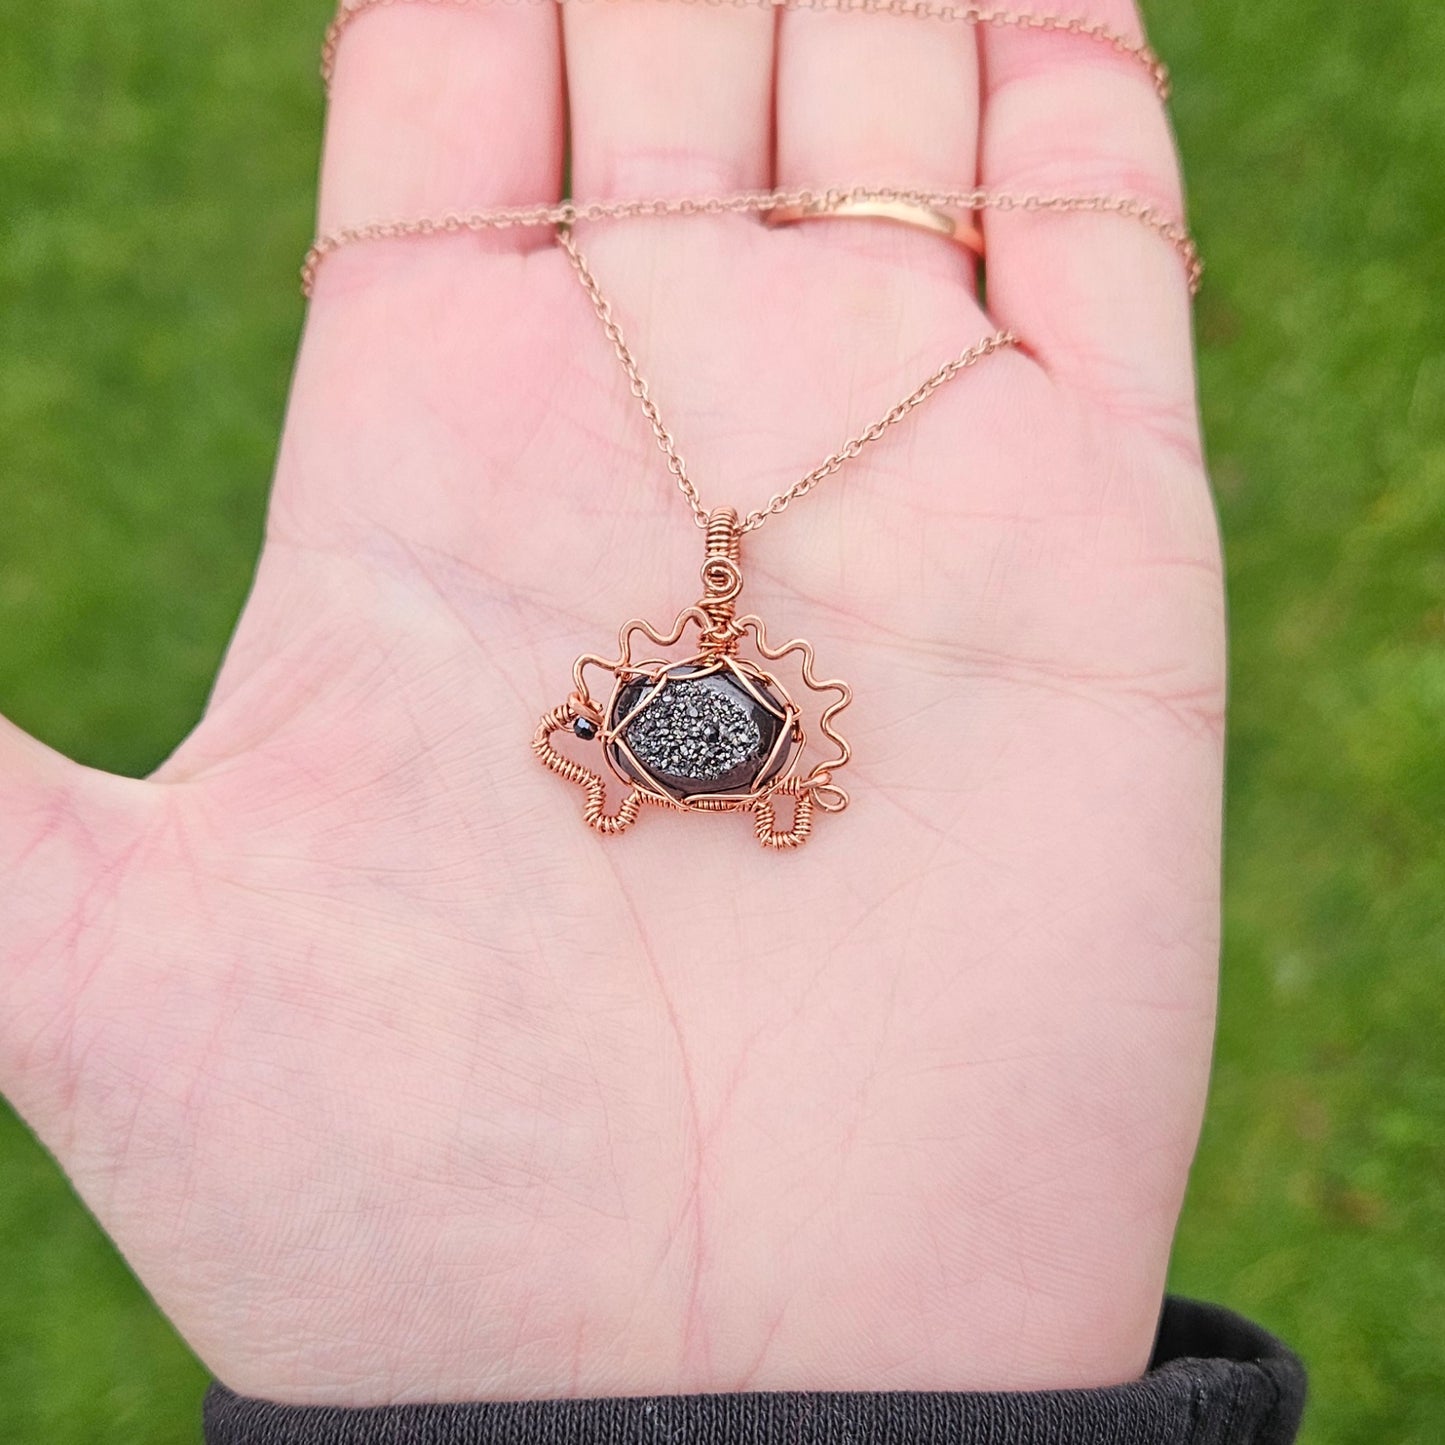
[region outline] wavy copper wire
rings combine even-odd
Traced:
[[[632,667],[631,646],[631,634],[638,631],[644,632],[655,646],[670,647],[679,641],[689,622],[697,624],[701,632],[707,628],[708,618],[701,608],[694,606],[679,612],[669,633],[663,633],[641,618],[631,618],[618,629],[618,658],[610,660],[599,654],[584,654],[575,660],[573,672],[574,685],[581,698],[591,701],[584,674],[586,666],[595,666],[615,674],[621,670]]]
[[[566,781],[583,787],[586,797],[583,815],[587,825],[604,836],[616,836],[632,826],[646,803],[684,807],[634,784],[614,814],[606,812],[606,780],[594,771],[562,755],[550,744],[552,735],[569,727],[580,713],[570,701],[544,715],[533,738],[532,750],[545,767]],[[764,797],[751,805],[708,799],[692,804],[693,811],[753,811],[755,836],[763,846],[775,850],[796,848],[806,841],[812,829],[813,791],[803,780],[792,775],[770,789]],[[773,797],[780,792],[795,798],[793,824],[788,830],[778,830]]]
[[[851,747],[833,725],[833,719],[852,702],[853,688],[841,679],[820,680],[816,676],[814,646],[806,639],[794,638],[776,649],[768,643],[766,624],[754,613],[731,623],[739,638],[751,630],[755,648],[765,660],[776,662],[794,652],[801,653],[803,682],[812,692],[837,692],[838,698],[824,709],[819,718],[818,728],[837,750],[834,755],[817,763],[804,781],[818,795],[818,805],[828,812],[841,812],[849,805],[848,792],[832,781],[832,775],[851,759]],[[671,630],[664,633],[643,619],[632,618],[619,629],[618,658],[610,660],[598,654],[585,654],[574,663],[574,677],[581,697],[591,701],[581,673],[590,664],[612,672],[631,666],[631,633],[641,631],[658,647],[675,646],[690,622],[696,622],[706,632],[707,616],[697,605],[679,613]]]
[[[581,786],[586,796],[583,815],[587,825],[605,836],[620,834],[634,823],[644,803],[662,801],[652,797],[636,786],[626,795],[616,812],[609,814],[606,810],[606,781],[602,776],[558,752],[551,744],[552,735],[569,727],[579,714],[570,701],[543,715],[532,741],[532,751],[545,767],[566,781]]]
[[[698,604],[678,614],[671,631],[664,634],[643,619],[632,619],[619,630],[617,660],[586,653],[573,665],[576,690],[567,703],[543,716],[531,746],[548,770],[585,789],[584,820],[595,830],[610,836],[631,827],[645,802],[704,811],[752,810],[759,842],[774,850],[800,847],[811,832],[814,806],[841,812],[849,803],[848,793],[833,781],[833,772],[849,763],[852,750],[832,722],[852,701],[852,688],[840,680],[817,680],[814,648],[806,639],[794,638],[776,649],[769,644],[761,617],[735,618],[735,603],[741,590],[740,529],[736,511],[723,508],[706,515],[707,557],[702,570],[705,594]],[[606,812],[606,779],[553,749],[550,738],[582,716],[596,723],[601,715],[586,688],[584,670],[592,664],[615,674],[631,667],[632,634],[640,631],[659,647],[678,643],[689,622],[698,623],[704,654],[732,653],[750,628],[758,654],[774,663],[795,652],[801,653],[803,682],[813,693],[836,692],[839,696],[820,714],[819,731],[834,744],[835,756],[816,763],[806,778],[792,772],[750,802],[700,798],[687,804],[633,784],[615,814]],[[694,214],[736,209],[759,210],[790,196],[781,192],[629,203],[566,203],[359,226],[318,238],[308,257],[302,280],[307,293],[324,256],[352,241],[394,235],[420,235],[521,224],[567,225],[581,216],[607,217],[628,214]],[[1149,68],[1162,97],[1168,94],[1167,71],[1151,49],[1085,17],[905,0],[702,0],[706,3],[765,4],[780,8],[878,11],[984,24],[1064,31],[1105,43]],[[1135,197],[1014,195],[977,190],[962,198],[950,193],[944,199],[975,209],[1112,212],[1140,221],[1176,246],[1186,260],[1191,293],[1197,290],[1202,266],[1186,228],[1150,203]],[[356,15],[395,0],[343,0],[323,49],[323,76],[330,82],[341,34]],[[795,799],[793,827],[778,831],[773,799],[781,793]],[[473,0],[430,0],[434,3],[468,4]]]
[[[733,619],[729,599],[726,618],[713,616],[701,605],[683,610],[666,632],[640,618],[629,619],[618,631],[618,656],[611,660],[599,654],[584,654],[573,664],[576,689],[567,702],[543,716],[532,742],[532,751],[550,771],[585,790],[584,819],[590,828],[610,837],[631,827],[646,802],[697,812],[752,811],[758,842],[771,849],[794,849],[806,841],[812,831],[814,807],[838,813],[848,806],[848,792],[832,781],[833,773],[848,763],[852,750],[832,722],[852,701],[852,688],[840,679],[818,680],[815,671],[815,650],[809,641],[797,637],[776,648],[768,642],[765,623],[756,615]],[[617,674],[631,667],[632,637],[641,632],[657,647],[670,647],[679,642],[689,623],[696,623],[705,639],[712,628],[725,634],[730,652],[749,631],[758,654],[772,663],[798,652],[804,685],[814,693],[836,692],[838,696],[819,716],[819,730],[835,747],[835,754],[817,763],[805,777],[794,772],[770,786],[758,799],[744,801],[702,798],[680,802],[634,783],[615,813],[606,812],[606,779],[555,750],[550,739],[582,715],[594,721],[600,714],[586,687],[584,673],[589,665]],[[778,793],[794,798],[794,816],[791,828],[778,830],[773,799]],[[730,547],[725,520],[719,517],[704,571],[717,559],[712,546]],[[736,541],[734,513],[732,541]]]
[[[803,655],[802,675],[805,685],[814,692],[836,691],[839,695],[837,700],[825,708],[819,719],[819,729],[838,749],[835,757],[821,761],[803,781],[811,792],[826,790],[831,802],[818,801],[825,811],[842,812],[850,801],[847,792],[832,781],[832,773],[846,765],[851,757],[851,747],[832,724],[832,720],[851,703],[853,695],[851,686],[839,679],[819,681],[814,674],[815,650],[807,639],[795,638],[775,649],[767,641],[766,626],[759,616],[749,615],[737,620],[739,630],[752,629],[754,646],[763,658],[776,662],[795,650]]]

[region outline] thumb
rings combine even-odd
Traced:
[[[0,717],[0,1089],[29,1115],[45,1082],[55,1080],[54,1066],[71,1050],[76,1004],[87,980],[105,962],[104,922],[128,864],[142,850],[153,786],[86,768],[66,759]]]

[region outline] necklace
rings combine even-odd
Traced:
[[[317,235],[307,252],[300,271],[302,295],[312,297],[321,266],[335,253],[356,244],[541,227],[569,229],[578,221],[610,221],[762,214],[781,209],[830,209],[860,202],[890,202],[959,213],[984,211],[1111,216],[1140,224],[1171,246],[1182,259],[1191,296],[1199,291],[1204,268],[1200,253],[1186,225],[1153,203],[1134,195],[1105,193],[1021,192],[983,188],[956,190],[890,186],[835,185],[683,196],[660,196],[612,201],[570,200],[521,206],[470,209],[342,226]],[[425,3],[429,0],[401,0],[405,3]]]
[[[943,364],[881,418],[743,519],[731,508],[706,509],[607,300],[570,233],[577,220],[736,215],[795,210],[828,212],[876,202],[960,214],[988,210],[1111,215],[1139,223],[1175,248],[1184,263],[1191,296],[1199,290],[1203,262],[1185,224],[1148,201],[1131,195],[811,186],[796,189],[474,209],[344,226],[316,237],[301,268],[302,291],[312,297],[319,271],[330,255],[355,243],[431,237],[518,227],[550,226],[593,306],[676,482],[705,538],[701,596],[664,630],[636,617],[619,628],[615,655],[583,654],[573,665],[573,689],[565,702],[541,717],[531,750],[549,770],[584,790],[584,822],[605,837],[630,829],[647,804],[681,811],[751,813],[758,842],[775,851],[800,847],[812,833],[815,811],[842,812],[850,800],[835,778],[851,756],[835,722],[853,698],[848,683],[817,678],[812,644],[798,637],[774,647],[759,616],[737,616],[743,539],[847,464],[957,375],[1020,340],[1011,331],[997,331]],[[1067,33],[1109,46],[1145,67],[1162,99],[1168,95],[1168,70],[1147,45],[1086,17],[931,0],[691,0],[701,4],[863,12]],[[322,75],[329,87],[342,35],[360,14],[395,3],[470,5],[490,0],[343,0],[323,46]],[[552,741],[562,731],[600,747],[607,770],[626,790],[615,810],[608,807],[608,777],[558,751]],[[774,670],[789,660],[795,663],[810,718]],[[776,803],[792,799],[791,823],[780,827]],[[588,686],[593,672],[605,677],[600,703]],[[823,756],[809,756],[810,740]]]
[[[585,653],[573,663],[573,690],[566,701],[541,717],[531,749],[547,769],[584,790],[584,821],[605,837],[625,832],[648,804],[684,812],[749,812],[758,841],[770,849],[796,849],[812,832],[815,811],[842,812],[850,799],[836,779],[851,753],[835,722],[853,697],[848,683],[815,675],[813,646],[801,637],[773,646],[760,616],[737,616],[736,603],[743,586],[741,541],[847,464],[955,377],[997,352],[1020,344],[1012,331],[998,330],[943,364],[880,418],[762,506],[741,518],[732,507],[706,508],[595,276],[568,230],[559,227],[556,235],[600,321],[678,486],[705,538],[701,596],[664,630],[638,617],[619,628],[615,655]],[[567,730],[583,742],[597,743],[609,772],[627,790],[615,810],[609,810],[605,775],[557,751],[553,739]],[[797,701],[774,669],[789,659],[796,662],[801,688]],[[792,798],[792,822],[781,827],[776,805],[782,797]],[[821,757],[810,756],[810,721],[821,743]],[[592,673],[603,678],[600,698],[592,692]],[[637,656],[642,638],[655,655]]]
[[[801,638],[773,647],[760,617],[736,617],[742,539],[832,475],[959,373],[1020,340],[1010,331],[996,332],[947,362],[877,421],[764,505],[741,519],[729,508],[706,509],[603,292],[570,233],[576,221],[755,214],[791,207],[831,209],[861,201],[897,202],[926,208],[1110,215],[1141,224],[1174,248],[1184,263],[1189,293],[1197,294],[1204,266],[1185,224],[1143,199],[1122,194],[1052,194],[851,186],[593,202],[574,201],[460,211],[342,227],[316,237],[301,268],[302,291],[310,298],[327,258],[356,244],[550,225],[602,324],[681,493],[706,536],[702,596],[664,631],[637,617],[620,627],[614,657],[586,653],[574,662],[572,691],[566,702],[541,717],[531,750],[549,771],[584,789],[584,822],[606,837],[628,830],[648,804],[692,812],[750,812],[758,840],[769,849],[795,849],[810,837],[816,812],[842,812],[850,800],[835,776],[849,761],[850,749],[834,724],[853,696],[846,682],[817,679],[812,645]],[[802,689],[814,700],[832,695],[812,723],[830,753],[807,765],[808,734],[802,710],[770,667],[792,657],[799,666]],[[608,777],[559,751],[552,740],[567,730],[586,743],[598,742],[609,774],[627,790],[615,810],[608,808]],[[590,692],[587,675],[595,670],[611,680],[601,703]],[[792,824],[779,826],[777,802],[792,798]],[[643,661],[633,654],[640,637],[660,653]]]

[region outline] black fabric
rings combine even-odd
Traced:
[[[282,1406],[239,1397],[217,1384],[207,1396],[205,1414],[206,1445],[1288,1445],[1295,1437],[1304,1400],[1304,1373],[1298,1358],[1265,1331],[1221,1308],[1171,1298],[1165,1305],[1151,1370],[1138,1381],[1109,1388],[1026,1393],[870,1392],[844,1393],[759,1393],[482,1403],[353,1409]]]

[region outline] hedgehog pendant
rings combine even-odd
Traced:
[[[842,812],[849,797],[833,778],[849,759],[849,747],[832,724],[852,698],[848,684],[814,677],[812,644],[798,638],[771,648],[761,618],[733,615],[742,584],[739,520],[732,509],[719,509],[708,515],[702,598],[679,614],[666,634],[638,618],[619,629],[617,656],[582,655],[573,666],[574,690],[566,702],[542,717],[531,744],[536,757],[552,772],[584,789],[584,822],[606,837],[629,829],[646,804],[697,813],[750,812],[758,840],[769,849],[796,849],[810,836],[816,811]],[[802,687],[811,695],[833,694],[815,721],[826,755],[805,768],[809,739],[801,709],[768,665],[797,654]],[[609,809],[607,777],[554,749],[552,739],[563,730],[599,747],[608,770],[625,791],[615,809]],[[610,692],[600,706],[587,686],[590,669],[610,676]],[[639,634],[664,654],[678,650],[682,654],[635,661],[632,650]],[[781,797],[792,799],[791,823],[781,827],[776,804]]]

